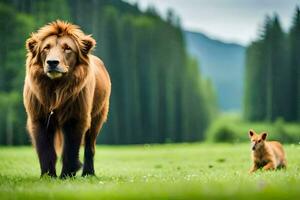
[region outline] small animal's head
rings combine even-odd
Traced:
[[[265,142],[267,137],[267,133],[265,132],[260,133],[262,134],[258,134],[253,130],[249,130],[249,134],[248,132],[250,138],[251,144],[251,149],[254,151],[261,149],[263,147],[264,147]]]
[[[72,73],[73,69],[79,64],[87,60],[87,56],[94,47],[96,42],[90,35],[86,35],[80,30],[78,26],[65,22],[59,21],[55,21],[43,27],[37,32],[32,34],[30,38],[27,40],[26,45],[29,59],[34,59],[40,68],[40,73],[44,72],[43,73],[51,79],[56,79],[61,77],[68,73]]]

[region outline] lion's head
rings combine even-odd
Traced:
[[[88,58],[87,56],[95,46],[96,42],[90,35],[86,35],[80,30],[78,26],[65,22],[57,20],[43,27],[36,32],[31,34],[31,36],[26,42],[26,47],[28,52],[27,57],[27,62],[31,63],[26,65],[36,67],[30,71],[46,76],[51,79],[57,79],[65,76],[75,70],[75,67],[81,63],[88,63]]]

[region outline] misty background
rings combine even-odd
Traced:
[[[279,0],[264,0],[260,1],[246,0],[213,0],[208,2],[204,0],[191,0],[187,1],[179,0],[125,0],[133,4],[137,3],[141,9],[145,10],[150,6],[155,6],[162,16],[166,16],[167,10],[172,8],[180,17],[180,21],[185,33],[188,51],[196,58],[201,65],[201,72],[212,80],[216,89],[218,98],[218,104],[221,110],[226,112],[231,111],[238,112],[242,111],[244,72],[245,52],[247,46],[258,37],[260,30],[264,24],[264,18],[268,15],[273,15],[276,13],[280,18],[281,25],[283,30],[288,31],[292,22],[293,14],[291,11],[295,10],[296,5],[299,4],[299,0],[289,0],[285,1]]]

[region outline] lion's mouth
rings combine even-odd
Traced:
[[[61,67],[57,67],[53,68],[49,67],[48,68],[46,71],[46,75],[51,79],[56,79],[62,77],[66,72],[67,74],[67,70]]]
[[[47,76],[51,79],[56,79],[62,77],[63,73],[62,72],[52,71],[51,72],[47,72]]]

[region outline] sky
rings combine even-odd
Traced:
[[[259,28],[262,26],[264,19],[267,14],[272,16],[276,12],[279,16],[283,27],[286,31],[290,27],[293,16],[295,12],[296,5],[300,5],[300,0],[124,0],[131,3],[138,2],[139,7],[143,10],[147,8],[149,5],[153,5],[163,17],[165,14],[167,9],[172,8],[179,17],[180,16],[182,27],[186,30],[202,32],[213,38],[222,40],[228,42],[234,42],[247,45],[257,37]]]

